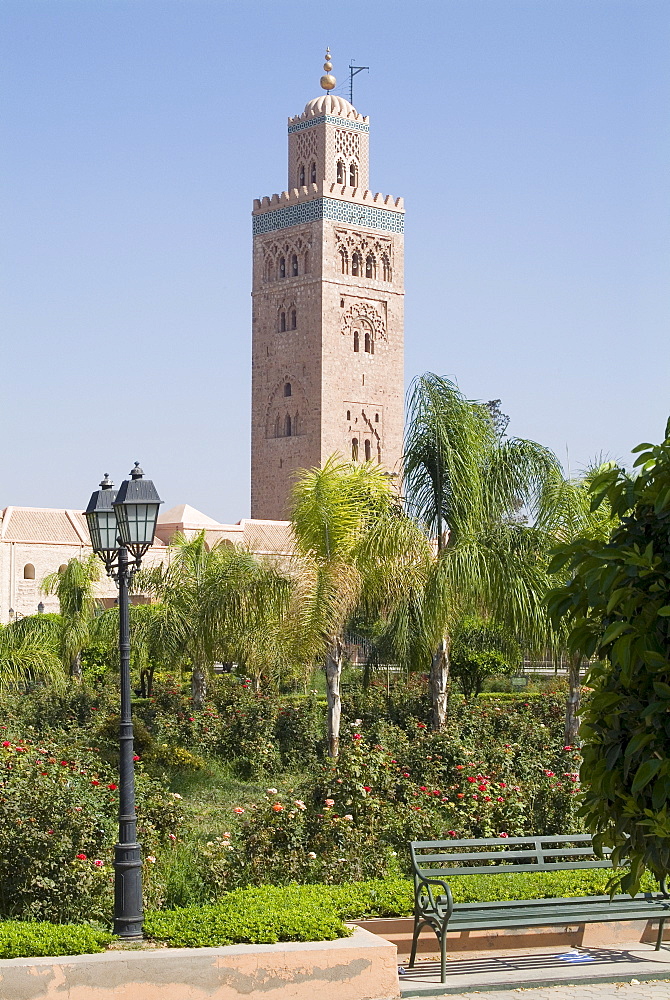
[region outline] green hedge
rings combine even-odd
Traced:
[[[110,933],[95,930],[89,926],[64,924],[60,925],[43,922],[15,921],[0,921],[0,958],[6,959],[20,957],[75,955],[102,952],[113,939]]]
[[[329,897],[330,888],[323,886],[292,886],[283,887],[268,886],[231,892],[218,904],[149,913],[144,922],[145,933],[153,939],[166,942],[173,947],[196,947],[219,946],[237,943],[275,943],[279,941],[312,941],[331,940],[351,935],[351,930],[346,927]]]
[[[413,909],[413,884],[407,879],[382,879],[337,886],[322,885],[262,886],[228,893],[219,904],[148,913],[144,926],[146,935],[171,947],[207,947],[241,943],[275,943],[281,941],[322,941],[350,936],[351,930],[343,921],[375,917],[410,916]],[[453,876],[449,881],[456,902],[471,902],[597,895],[605,893],[611,869],[582,870],[490,875]],[[0,958],[70,955],[100,952],[110,943],[113,935],[84,926],[12,921],[0,922]],[[642,885],[642,891],[656,891],[658,887],[654,879],[647,874]]]
[[[219,904],[150,913],[145,921],[145,931],[150,937],[174,947],[218,946],[236,943],[274,943],[278,941],[302,941],[331,940],[351,933],[342,921],[376,917],[410,916],[413,911],[413,885],[408,879],[382,879],[338,886],[318,885],[264,886],[236,891],[226,895]],[[612,869],[590,869],[584,870],[490,875],[455,876],[448,880],[456,902],[482,902],[504,900],[586,896],[605,894]],[[651,876],[647,876],[641,888],[645,891],[658,891],[658,886]]]

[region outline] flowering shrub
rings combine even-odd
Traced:
[[[54,921],[107,919],[111,910],[112,879],[111,850],[117,838],[118,785],[95,749],[70,749],[46,739],[39,743],[6,739],[0,742],[0,915],[29,919],[44,919]],[[137,777],[137,802],[140,838],[147,850],[163,841],[180,823],[182,815],[177,801],[139,767]]]
[[[449,733],[437,734],[418,728],[414,740],[399,740],[399,751],[368,743],[362,732],[356,732],[344,743],[337,764],[325,766],[290,795],[281,796],[271,787],[263,801],[249,809],[234,808],[240,823],[236,830],[208,846],[207,864],[213,881],[222,890],[236,884],[287,883],[292,881],[333,883],[386,876],[408,866],[407,841],[431,838],[507,837],[537,832],[562,833],[580,829],[576,814],[579,755],[571,748],[546,748],[540,757],[536,747],[510,743],[487,746],[485,754],[454,739]]]

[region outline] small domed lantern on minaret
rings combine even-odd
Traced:
[[[326,49],[325,62],[323,67],[327,75],[323,75],[320,80],[320,84],[323,89],[328,92],[334,89],[336,85],[336,79],[331,72],[333,68],[329,47]]]

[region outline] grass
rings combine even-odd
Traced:
[[[292,789],[301,779],[302,775],[282,773],[272,778],[250,781],[236,776],[233,766],[214,759],[208,759],[206,768],[196,772],[177,774],[170,783],[170,790],[183,796],[182,804],[186,817],[183,837],[207,841],[230,829],[234,819],[233,809],[237,806],[246,808],[265,797],[267,787],[275,787],[281,792]]]

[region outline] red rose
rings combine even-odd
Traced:
[[[100,781],[96,779],[92,779],[91,782],[92,785],[95,786],[99,785]]]
[[[88,858],[87,857],[84,853],[80,853],[76,855],[76,859],[81,860],[85,860]]]
[[[113,790],[111,791],[117,790],[118,786],[114,783],[111,783],[107,786],[109,790]]]

